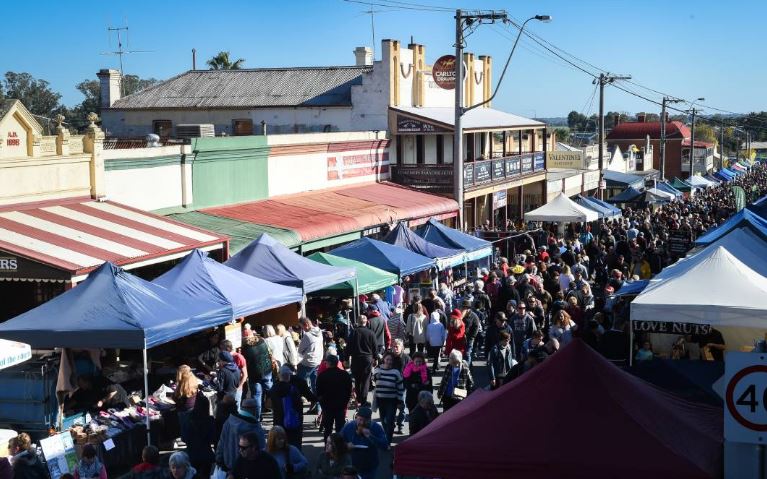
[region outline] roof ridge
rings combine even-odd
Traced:
[[[242,72],[265,71],[303,70],[317,70],[340,69],[358,69],[362,70],[367,69],[373,69],[373,65],[338,65],[336,66],[306,66],[284,67],[267,67],[251,68],[229,69],[222,69],[218,70],[212,69],[205,69],[187,70],[178,76],[190,73],[199,73]]]

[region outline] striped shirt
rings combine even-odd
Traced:
[[[387,323],[392,339],[401,339],[404,341],[406,338],[406,326],[401,317],[401,314],[393,314],[387,322]]]
[[[394,368],[388,369],[381,369],[379,368],[375,375],[375,396],[378,398],[401,399],[405,391],[403,378],[399,370]]]

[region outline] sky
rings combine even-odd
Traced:
[[[0,31],[0,71],[27,72],[50,83],[65,105],[74,106],[84,99],[74,86],[81,81],[94,78],[100,68],[118,68],[118,57],[103,54],[117,49],[116,36],[106,28],[128,26],[128,38],[123,40],[125,50],[147,50],[124,56],[124,73],[165,80],[191,68],[191,49],[197,49],[198,68],[219,51],[228,50],[234,58],[244,58],[246,67],[354,65],[354,47],[373,46],[370,9],[374,20],[377,60],[382,38],[398,39],[406,46],[411,40],[426,46],[427,64],[442,55],[454,53],[454,13],[407,8],[414,5],[470,9],[505,10],[513,19],[522,20],[541,13],[554,17],[550,23],[529,22],[527,29],[547,42],[591,64],[586,70],[632,75],[632,83],[620,82],[621,86],[658,102],[663,96],[646,88],[688,100],[705,97],[701,104],[706,114],[718,113],[713,108],[736,112],[767,111],[764,78],[767,68],[762,46],[763,19],[767,17],[767,2],[760,0],[679,0],[675,2],[656,0],[540,0],[516,1],[484,0],[369,0],[373,6],[339,0],[174,1],[112,0],[68,1],[42,0],[35,2],[13,2],[3,7],[3,27]],[[537,118],[564,116],[572,110],[588,115],[599,110],[593,77],[563,62],[523,35],[493,106],[506,111]],[[467,39],[467,51],[494,57],[494,79],[496,83],[517,32],[512,26],[480,25]],[[605,95],[605,111],[659,112],[659,106],[608,86]]]

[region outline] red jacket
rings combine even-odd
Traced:
[[[460,350],[462,354],[466,352],[465,324],[460,320],[458,328],[453,326],[449,327],[447,337],[445,351],[448,355],[453,349]]]

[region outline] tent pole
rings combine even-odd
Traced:
[[[633,331],[633,327],[631,319],[629,317],[629,330],[630,328],[629,335],[630,340],[629,355],[629,367],[633,366],[633,350],[634,344]]]
[[[353,322],[356,326],[360,313],[359,296],[359,288],[358,279],[355,274],[354,292],[353,301],[354,318]],[[350,325],[350,328],[354,326]]]
[[[145,342],[145,346],[143,349],[144,380],[146,414],[145,417],[145,421],[147,432],[147,445],[151,445],[150,421],[149,410],[149,397],[150,395],[149,390],[148,375],[149,373],[147,356],[146,339]]]
[[[301,316],[304,317],[306,316],[306,294],[304,284],[303,286],[303,282],[301,288],[302,293],[301,304]]]

